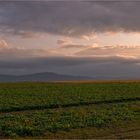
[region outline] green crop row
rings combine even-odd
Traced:
[[[51,109],[39,111],[28,111],[17,113],[5,113],[0,115],[0,136],[3,137],[24,137],[29,136],[34,137],[43,135],[46,133],[50,132],[55,133],[61,131],[69,131],[72,129],[76,128],[95,127],[99,128],[102,127],[106,127],[115,123],[118,123],[119,121],[134,120],[139,120],[140,116],[140,111],[137,107],[139,106],[139,103],[128,104],[120,103],[121,104],[103,105],[94,105],[82,107],[72,107],[68,109]]]
[[[87,83],[37,83],[15,83],[11,84],[0,84],[0,112],[6,112],[22,110],[38,109],[53,108],[83,105],[98,104],[103,103],[120,102],[139,101],[140,99],[140,83]]]

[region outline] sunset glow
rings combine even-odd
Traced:
[[[101,1],[97,2],[73,1],[69,2],[63,1],[64,2],[56,1],[21,1],[23,2],[15,1],[7,2],[1,1],[0,6],[0,73],[9,74],[15,73],[20,74],[49,71],[72,74],[78,74],[78,69],[81,69],[80,75],[85,75],[92,76],[98,74],[102,70],[101,75],[105,75],[109,73],[103,68],[107,67],[107,71],[112,71],[114,75],[114,68],[117,75],[130,75],[134,72],[137,73],[140,69],[139,65],[140,55],[140,18],[138,13],[140,12],[140,2],[136,1],[132,2],[110,2],[106,1],[106,2]]]

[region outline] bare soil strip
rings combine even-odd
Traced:
[[[18,107],[7,109],[2,109],[0,110],[0,114],[7,113],[18,112],[25,111],[36,110],[51,109],[65,108],[74,107],[84,106],[93,105],[109,104],[120,103],[125,103],[129,102],[140,101],[140,98],[138,97],[134,98],[123,99],[111,100],[102,101],[88,102],[84,102],[72,104],[63,104],[65,105],[56,104],[48,106],[49,105],[45,106],[47,105],[41,106],[25,106],[21,108],[16,108]]]
[[[46,132],[46,134],[42,137],[52,139],[140,139],[140,124],[139,120],[134,120],[132,121],[128,121],[120,122],[117,124],[112,124],[111,126],[107,127],[100,128],[90,127],[81,128],[71,129],[71,130],[67,132],[63,131],[55,132],[57,133],[52,133]]]

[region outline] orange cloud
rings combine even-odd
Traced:
[[[6,48],[10,48],[9,47],[6,41],[4,40],[0,40],[0,49]]]

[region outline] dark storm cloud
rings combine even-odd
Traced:
[[[26,74],[40,72],[48,72],[48,71],[65,74],[78,75],[86,75],[94,77],[99,76],[103,77],[106,76],[110,77],[111,76],[117,76],[115,77],[124,76],[138,76],[140,73],[140,68],[139,63],[140,65],[140,60],[138,59],[126,59],[119,57],[91,57],[93,58],[87,57],[43,57],[35,57],[33,58],[25,58],[4,60],[0,60],[0,73],[5,74]]]
[[[85,34],[89,34],[92,32],[116,31],[120,31],[131,32],[140,31],[140,1],[136,1],[132,2],[128,1],[114,1],[84,2],[78,1],[76,2],[72,1],[66,2],[58,1],[60,2],[54,1],[27,1],[23,1],[9,2],[0,1],[0,30],[4,32],[18,34],[22,30],[27,30],[37,32],[45,32],[57,34],[67,35],[71,35],[80,36]]]

